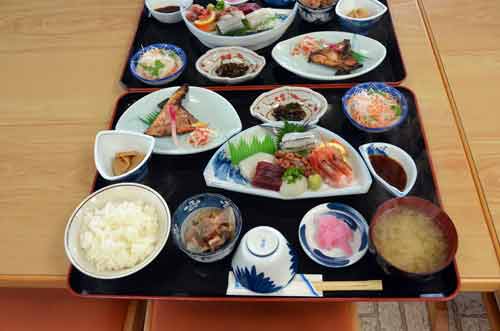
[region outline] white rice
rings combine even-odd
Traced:
[[[83,215],[80,237],[80,245],[88,260],[100,271],[120,270],[132,267],[144,261],[153,251],[158,240],[159,227],[157,214],[155,208],[142,202],[121,201],[123,202],[107,202],[103,208],[94,208]]]

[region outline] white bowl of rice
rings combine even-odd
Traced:
[[[144,185],[133,183],[121,183],[105,187],[91,194],[73,212],[66,227],[64,241],[66,253],[73,266],[88,276],[101,279],[115,279],[130,275],[146,267],[161,252],[167,241],[170,231],[171,221],[170,212],[167,204],[160,194],[151,188]]]

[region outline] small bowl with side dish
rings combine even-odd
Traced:
[[[356,85],[347,91],[342,98],[342,108],[344,113],[350,122],[357,128],[365,132],[376,133],[388,131],[404,122],[408,115],[408,105],[405,96],[395,88],[379,82],[369,82]]]
[[[73,266],[88,276],[100,279],[114,279],[124,277],[137,272],[144,268],[155,259],[165,246],[170,232],[170,212],[167,204],[159,193],[147,186],[134,183],[120,183],[105,187],[91,194],[82,201],[72,214],[66,226],[64,239],[65,251]]]
[[[335,6],[338,0],[322,0],[318,1],[304,0],[297,0],[299,14],[301,18],[307,22],[315,24],[323,24],[329,22],[334,19],[335,15]]]
[[[326,112],[328,108],[328,103],[325,97],[319,93],[308,88],[291,86],[283,86],[264,93],[257,97],[250,107],[250,111],[252,116],[259,119],[264,122],[276,122],[286,120],[292,122],[299,122],[311,124],[316,124]]]
[[[402,197],[407,195],[411,190],[415,184],[418,172],[415,162],[411,156],[401,148],[391,144],[379,142],[372,142],[360,146],[359,150],[373,177],[390,193],[397,197]]]
[[[311,259],[317,263],[330,268],[339,268],[346,267],[353,264],[362,258],[367,252],[369,245],[369,228],[367,222],[361,214],[350,206],[340,203],[326,203],[317,206],[308,211],[302,220],[299,226],[298,236],[303,250]]]
[[[199,58],[196,63],[196,68],[199,73],[213,82],[227,84],[238,84],[255,78],[259,75],[266,64],[265,58],[246,48],[234,46],[235,47],[221,47],[212,49],[208,51]]]
[[[341,25],[350,31],[362,33],[367,31],[373,27],[383,16],[387,12],[387,7],[383,4],[376,0],[339,0],[335,10],[337,16]]]
[[[233,257],[231,265],[235,278],[241,285],[250,290],[257,293],[270,293],[275,292],[285,287],[292,281],[296,274],[298,269],[298,256],[292,246],[278,230],[268,226],[258,226],[248,231],[243,237]]]
[[[235,246],[241,232],[242,226],[242,216],[237,206],[230,199],[218,194],[206,193],[193,196],[183,201],[176,210],[173,216],[173,225],[172,229],[174,240],[178,248],[195,261],[206,263],[214,262],[222,259],[231,253]]]
[[[173,81],[181,75],[187,66],[187,57],[184,51],[180,48],[171,44],[166,44],[158,43],[156,44],[152,44],[137,51],[132,57],[129,64],[129,68],[133,76],[144,83],[149,85],[156,86],[163,85]]]
[[[147,171],[147,165],[151,156],[154,147],[155,141],[153,137],[136,132],[116,130],[105,130],[97,133],[94,146],[94,159],[96,167],[100,175],[107,181],[139,181],[143,178]]]
[[[160,22],[163,23],[173,24],[182,21],[182,16],[180,10],[180,0],[145,0],[145,4],[147,8],[153,17]]]
[[[452,263],[458,247],[458,236],[454,225],[450,218],[442,209],[431,202],[418,197],[409,196],[400,198],[394,198],[386,201],[378,207],[371,220],[370,227],[371,249],[377,254],[376,259],[378,263],[387,274],[423,280],[428,279],[445,268]]]

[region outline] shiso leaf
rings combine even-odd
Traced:
[[[265,135],[263,139],[259,139],[257,136],[253,136],[249,143],[243,136],[236,142],[228,142],[229,152],[229,156],[233,165],[237,165],[243,160],[255,154],[260,152],[267,153],[273,155],[276,151],[276,145],[274,139],[269,135]]]

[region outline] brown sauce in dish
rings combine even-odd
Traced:
[[[155,8],[155,12],[156,11],[163,13],[172,13],[180,10],[180,7],[178,6],[172,5],[168,5],[163,7]]]
[[[398,190],[403,191],[406,185],[407,181],[407,176],[403,168],[399,163],[399,162],[387,156],[383,155],[370,155],[369,158],[371,164],[378,175],[391,185],[397,188]]]

